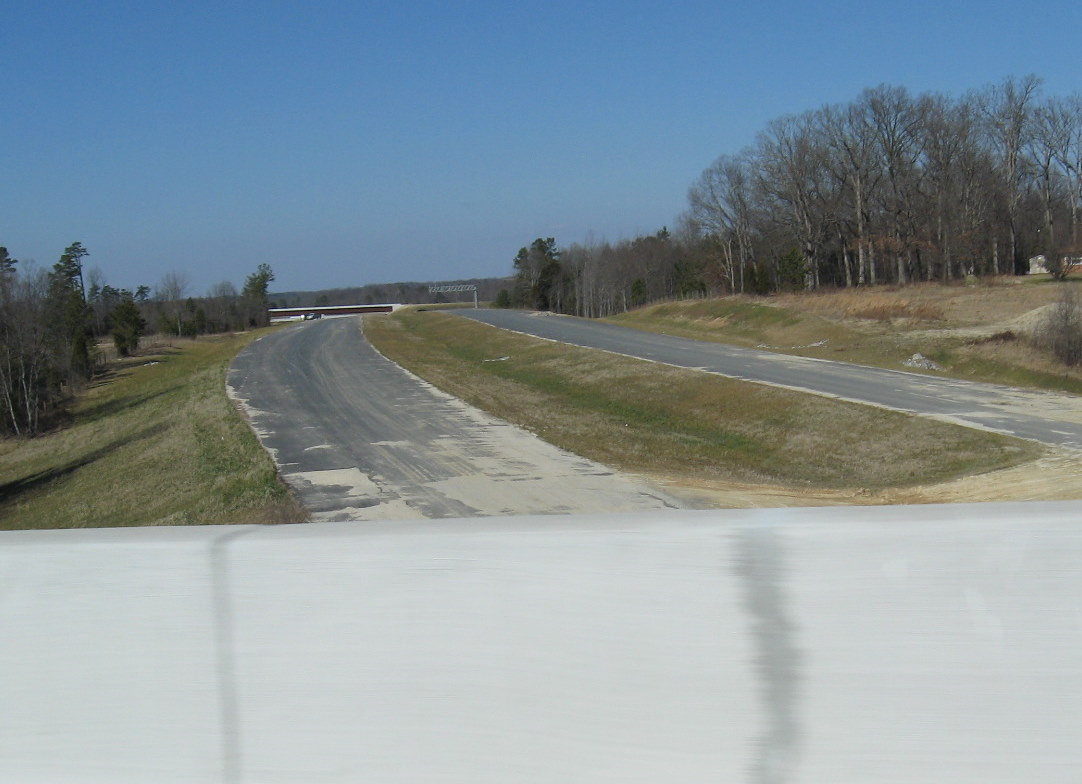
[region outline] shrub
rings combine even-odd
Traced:
[[[138,348],[140,339],[145,332],[146,324],[137,306],[131,298],[124,298],[114,309],[112,314],[113,326],[112,333],[115,347],[120,356],[128,356]]]
[[[1001,344],[1015,341],[1018,337],[1016,333],[1011,330],[1005,330],[991,335],[974,338],[966,341],[966,345],[970,345],[974,346],[994,343]]]
[[[1076,295],[1073,289],[1065,288],[1059,300],[1052,308],[1036,332],[1035,339],[1038,346],[1052,352],[1060,361],[1069,366],[1077,365],[1082,359],[1082,313],[1079,308]]]

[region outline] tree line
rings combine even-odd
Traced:
[[[429,289],[434,285],[476,285],[479,300],[491,300],[496,298],[500,290],[508,285],[507,278],[470,278],[464,279],[424,282],[407,282],[385,283],[311,291],[274,292],[271,307],[312,307],[361,304],[423,304],[449,302],[472,302],[472,294],[432,294]]]
[[[194,337],[201,334],[239,330],[266,324],[268,285],[274,278],[271,268],[263,263],[246,280],[241,292],[229,281],[215,285],[204,298],[189,297],[187,279],[180,273],[167,273],[156,287],[138,286],[134,291],[107,285],[99,268],[86,269],[85,259],[91,254],[80,242],[71,243],[51,269],[41,269],[31,262],[20,265],[3,246],[0,251],[0,433],[25,436],[39,432],[75,393],[105,366],[102,344],[111,341],[119,357],[133,354],[152,324],[162,334]]]
[[[688,205],[675,230],[618,242],[558,247],[554,238],[539,238],[514,257],[514,284],[498,302],[598,317],[657,299],[727,293],[766,293],[787,289],[892,284],[1026,272],[1031,257],[1043,255],[1048,272],[1064,278],[1082,259],[1082,96],[1043,96],[1039,77],[1027,75],[953,97],[935,93],[913,95],[904,87],[883,85],[865,90],[853,101],[772,120],[745,150],[717,158],[689,188]]]

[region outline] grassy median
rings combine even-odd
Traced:
[[[660,476],[762,482],[800,486],[879,489],[924,484],[1013,465],[1037,456],[1041,447],[1023,441],[889,411],[724,378],[522,336],[448,314],[406,310],[392,316],[366,316],[366,333],[381,352],[453,395],[534,432],[558,446],[615,467]]]
[[[224,392],[225,372],[232,357],[259,333],[211,337],[148,350],[115,366],[79,397],[68,424],[35,438],[0,440],[0,529],[16,529],[285,522],[304,519],[304,513],[277,478],[274,465]]]

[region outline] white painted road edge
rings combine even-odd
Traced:
[[[0,533],[0,780],[7,782],[878,782],[1078,782],[1082,756],[1082,502],[750,510],[254,527],[123,529]]]

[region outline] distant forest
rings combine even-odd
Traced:
[[[1032,256],[1043,255],[1048,272],[1063,278],[1082,258],[1079,211],[1082,204],[1082,96],[1043,97],[1038,77],[1012,78],[956,98],[930,93],[913,95],[904,88],[884,85],[864,90],[854,101],[771,120],[747,149],[717,158],[689,188],[687,208],[674,229],[619,242],[559,247],[555,238],[539,237],[513,257],[514,285],[500,297],[499,303],[597,317],[664,298],[743,292],[764,294],[781,290],[959,280],[967,277],[1024,273]]]
[[[509,289],[513,284],[512,278],[473,278],[458,280],[426,282],[407,282],[383,284],[370,284],[361,286],[312,291],[277,292],[270,295],[272,307],[296,307],[345,305],[354,304],[418,304],[452,302],[473,302],[473,292],[431,293],[428,287],[438,285],[477,285],[478,300],[484,302],[495,300],[501,290]]]

